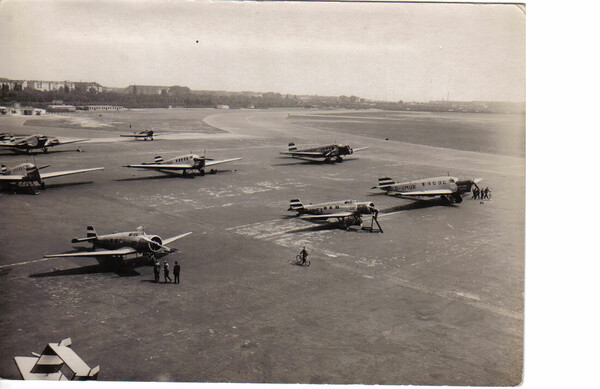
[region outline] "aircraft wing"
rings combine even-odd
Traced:
[[[363,150],[370,148],[368,147],[363,147],[359,148],[355,148],[354,147],[353,152],[355,152]]]
[[[48,255],[43,256],[46,258],[71,257],[87,257],[108,256],[123,255],[132,254],[138,252],[134,248],[128,247],[123,247],[123,248],[112,250],[85,251],[79,252],[62,254]]]
[[[126,165],[123,167],[132,168],[140,168],[147,169],[162,170],[160,169],[169,170],[178,170],[191,169],[194,167],[188,164],[136,164],[134,165]]]
[[[153,137],[158,135],[160,134],[151,134],[153,135],[147,134],[121,134],[120,137],[127,137],[142,138],[146,138]]]
[[[318,152],[298,151],[289,151],[287,152],[280,152],[280,154],[284,155],[288,155],[302,157],[323,157],[326,155],[322,152]]]
[[[241,158],[231,158],[233,159],[219,160],[215,161],[205,162],[205,165],[206,167],[211,166],[228,162],[234,161],[241,160]]]
[[[313,162],[323,162],[325,157],[323,156],[319,157],[321,158],[316,157],[312,158],[310,157],[292,156],[292,158],[297,159]]]
[[[21,180],[25,177],[24,176],[18,175],[0,175],[0,182],[10,182],[23,181]]]
[[[168,244],[173,242],[174,241],[189,235],[193,233],[191,232],[186,232],[188,233],[181,234],[164,240],[162,244],[165,246]]]
[[[332,214],[310,215],[304,215],[300,216],[301,218],[306,219],[320,219],[337,218],[341,218],[350,216],[354,215],[353,213],[349,212],[341,212]]]
[[[0,147],[3,147],[14,148],[18,145],[16,143],[10,142],[0,142]]]
[[[68,144],[74,143],[87,141],[90,140],[89,138],[87,139],[73,139],[61,141],[59,139],[58,143],[52,143],[51,140],[49,140],[47,141],[45,146],[48,147],[58,146]]]
[[[448,189],[438,189],[436,190],[419,191],[403,192],[392,192],[389,194],[393,195],[404,196],[408,197],[415,196],[434,196],[445,195],[455,193]]]
[[[82,173],[100,170],[101,170],[105,169],[102,167],[98,167],[96,168],[92,168],[75,170],[65,171],[60,171],[45,173],[40,173],[40,178],[43,179],[52,178],[56,177],[69,175]]]

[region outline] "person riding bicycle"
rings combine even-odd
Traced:
[[[305,264],[308,256],[308,252],[306,250],[304,245],[303,248],[301,252],[300,251],[301,259],[302,264]]]

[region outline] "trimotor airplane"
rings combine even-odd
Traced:
[[[379,178],[378,184],[371,189],[378,188],[386,192],[387,195],[418,200],[422,200],[429,199],[433,197],[440,196],[448,205],[462,202],[462,195],[471,191],[472,186],[477,187],[477,183],[481,181],[481,178],[466,179],[460,180],[456,177],[447,176],[426,178],[401,183],[397,183],[388,177]]]
[[[123,167],[148,169],[162,171],[181,171],[185,177],[189,171],[197,170],[201,176],[205,176],[205,168],[219,164],[240,160],[242,158],[235,158],[223,160],[215,160],[194,154],[187,154],[165,160],[160,156],[156,156],[154,162],[150,163],[134,164],[126,165]],[[214,173],[213,169],[210,173]]]
[[[153,140],[154,136],[158,136],[160,134],[154,134],[156,133],[152,130],[145,130],[137,133],[135,132],[132,134],[123,134],[119,136],[124,137],[131,137],[136,139],[147,140]]]
[[[37,134],[21,137],[16,137],[0,142],[0,149],[6,149],[17,152],[25,152],[29,153],[33,150],[38,149],[48,152],[48,148],[53,147],[74,143],[87,141],[91,139],[76,139],[60,140],[57,138],[49,137],[45,135]]]
[[[125,256],[133,254],[140,254],[148,259],[154,260],[158,254],[166,255],[177,250],[166,246],[179,239],[192,234],[192,231],[163,240],[157,235],[149,235],[145,233],[142,226],[138,227],[136,231],[126,232],[120,232],[104,235],[97,235],[93,226],[87,226],[87,236],[84,238],[73,238],[71,242],[72,244],[84,242],[88,242],[92,244],[92,250],[69,253],[49,255],[45,255],[46,258],[65,257],[96,257],[100,263],[103,263],[102,258],[118,258],[122,264],[125,262]]]
[[[285,155],[294,158],[315,162],[326,162],[324,163],[342,162],[343,160],[342,156],[352,154],[357,151],[367,149],[368,147],[353,149],[348,145],[333,144],[303,149],[298,149],[293,142],[288,144],[288,151],[284,152],[280,152],[281,155]]]
[[[28,188],[36,194],[35,187],[36,183],[39,184],[40,189],[45,189],[45,184],[42,180],[46,179],[69,175],[90,172],[105,169],[102,167],[74,170],[50,172],[46,173],[41,173],[39,171],[51,165],[36,166],[34,163],[23,163],[10,168],[6,167],[5,165],[1,165],[0,172],[0,186]]]
[[[303,205],[299,199],[292,199],[288,211],[295,211],[299,213],[296,215],[303,219],[314,221],[326,221],[329,219],[336,219],[347,228],[353,225],[362,225],[361,215],[371,215],[376,222],[378,211],[372,202],[363,202],[356,200],[348,200],[338,201],[316,204]]]

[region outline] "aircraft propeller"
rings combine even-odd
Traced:
[[[166,251],[170,253],[176,251],[176,249],[173,249],[163,245],[145,236],[143,236],[142,239],[151,244],[154,245],[158,246]]]

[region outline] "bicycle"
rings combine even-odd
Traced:
[[[303,257],[301,254],[297,254],[296,257],[296,263],[294,264],[301,266],[310,266],[310,261],[308,258],[304,261],[303,262]]]

